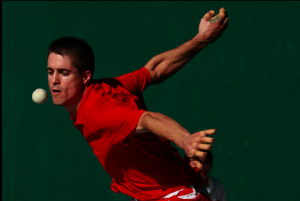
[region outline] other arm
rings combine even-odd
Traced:
[[[214,11],[210,11],[204,15],[204,16],[201,20],[199,27],[199,33],[193,38],[187,42],[174,49],[168,51],[158,55],[152,58],[145,66],[145,67],[150,73],[153,81],[152,84],[158,84],[163,82],[177,72],[187,63],[195,56],[205,47],[209,44],[217,40],[222,34],[228,25],[227,23],[228,19],[225,9],[221,8],[219,14],[213,18],[212,17],[215,13]]]
[[[193,160],[193,158],[198,157],[203,157],[207,154],[201,150],[211,150],[211,145],[204,143],[213,143],[213,138],[207,136],[216,132],[216,130],[212,129],[198,132],[191,134],[177,122],[169,117],[160,113],[145,111],[139,121],[135,133],[141,133],[145,132],[150,131],[158,136],[171,141],[177,146],[185,151],[186,155]],[[196,166],[200,168],[201,164],[200,163]]]

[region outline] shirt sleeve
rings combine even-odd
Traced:
[[[144,67],[143,67],[140,69],[115,78],[116,79],[123,85],[123,87],[127,90],[132,94],[138,94],[145,90],[150,84],[151,82],[151,76],[148,70]]]
[[[118,101],[111,97],[106,97],[104,99],[99,107],[95,107],[89,115],[89,127],[97,133],[103,136],[110,145],[114,145],[120,143],[127,144],[122,140],[129,139],[133,135],[136,127],[141,116],[145,111],[129,106],[122,101]]]
[[[124,140],[126,137],[127,139],[131,138],[135,131],[137,125],[141,116],[145,111],[146,110],[141,110],[134,108],[126,106],[123,106],[118,112],[115,123],[115,133],[110,140],[113,144],[120,142],[124,144],[127,144]]]

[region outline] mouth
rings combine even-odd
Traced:
[[[61,91],[56,89],[53,89],[52,92],[53,95],[59,95],[57,94],[61,93]]]

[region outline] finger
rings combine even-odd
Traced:
[[[209,130],[205,130],[205,131],[208,135],[215,134],[216,133],[216,129],[207,129]]]
[[[228,18],[226,18],[221,25],[219,31],[218,37],[221,37],[223,32],[228,26]]]
[[[193,149],[189,151],[188,154],[189,159],[190,158],[194,157],[194,154],[196,150],[197,149]]]
[[[213,144],[214,142],[214,138],[208,137],[202,137],[201,136],[200,141],[197,142],[204,143],[208,143]]]
[[[225,20],[228,16],[226,10],[223,8],[222,7],[219,11],[219,14],[221,18],[221,21]]]
[[[224,26],[228,26],[228,17],[224,20],[223,24]]]
[[[207,20],[207,21],[211,19],[211,18],[215,13],[215,11],[211,10],[210,11],[206,13],[203,17],[203,18]]]
[[[224,7],[223,7],[219,9],[219,13],[224,12],[226,12]]]
[[[224,24],[228,24],[228,17],[224,20]]]
[[[196,160],[191,159],[192,162],[194,167],[197,167],[200,171],[203,167],[203,165],[201,164],[202,163]]]
[[[216,129],[211,129],[207,130],[204,130],[199,132],[201,136],[205,136],[213,134],[216,132]]]
[[[201,137],[197,137],[195,138],[196,142],[195,141],[192,145],[194,148],[196,144],[199,143],[213,143],[214,141],[214,139],[210,137],[202,136]]]
[[[219,23],[219,22],[223,23],[224,19],[228,16],[224,8],[221,8],[219,11],[218,15],[217,15],[210,19],[210,22],[213,23]]]
[[[219,14],[215,16],[210,19],[211,21],[215,19],[220,17]]]
[[[213,142],[213,140],[209,140],[208,138],[209,142],[203,142],[203,140],[200,142],[194,142],[192,145],[192,146],[194,149],[209,150],[211,149],[212,145],[206,144],[203,143],[208,143],[212,144]],[[211,139],[213,139],[212,137]]]
[[[195,156],[193,157],[206,157],[207,153],[202,151],[195,151],[193,155]]]
[[[195,148],[195,149],[202,150],[211,150],[212,146],[213,145],[205,144],[198,143]]]
[[[200,134],[200,136],[207,136],[209,134],[205,131],[207,130],[204,130],[199,132]]]
[[[222,18],[223,21],[222,24],[227,23],[228,19],[228,16],[225,16],[223,20]]]

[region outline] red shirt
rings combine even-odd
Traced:
[[[179,155],[178,150],[171,145],[169,141],[161,138],[150,132],[142,134],[133,134],[140,118],[142,114],[147,108],[143,100],[142,92],[150,85],[151,77],[147,69],[144,67],[136,71],[114,78],[105,78],[92,81],[88,87],[79,105],[76,117],[70,115],[75,127],[79,129],[84,136],[107,173],[112,177],[111,189],[115,192],[120,192],[140,200],[148,200],[161,198],[172,192],[180,189],[188,185],[194,184],[203,185],[204,182],[201,176],[193,170],[185,160]]]

